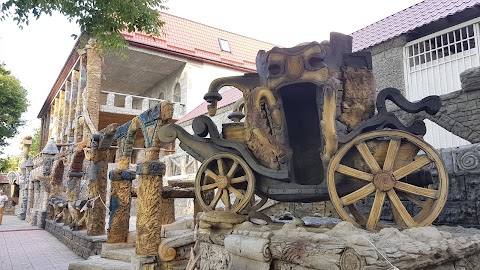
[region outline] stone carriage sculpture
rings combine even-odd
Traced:
[[[388,88],[381,91],[376,95],[370,54],[365,52],[352,53],[352,37],[337,33],[331,33],[330,41],[306,43],[292,48],[274,48],[269,51],[260,51],[257,56],[257,73],[251,73],[241,76],[220,78],[213,81],[205,98],[209,102],[208,111],[210,116],[215,116],[217,103],[222,98],[218,91],[222,86],[234,86],[243,92],[243,99],[236,104],[236,110],[228,116],[234,122],[223,124],[221,135],[212,119],[206,116],[199,116],[193,120],[192,127],[195,134],[191,135],[178,125],[172,124],[162,127],[159,131],[160,141],[171,142],[178,138],[181,148],[198,160],[202,162],[195,179],[195,195],[203,211],[228,211],[237,213],[247,208],[257,209],[269,198],[279,201],[298,202],[313,202],[330,200],[341,218],[371,230],[379,228],[383,208],[389,207],[396,223],[404,227],[425,226],[431,224],[439,214],[446,201],[448,190],[448,176],[439,154],[421,138],[427,131],[422,120],[405,127],[392,113],[387,113],[386,100],[390,100],[403,110],[412,113],[424,111],[430,114],[436,114],[442,105],[439,96],[429,96],[420,101],[413,103],[405,99],[397,89]],[[255,201],[255,196],[262,198],[260,202]]]

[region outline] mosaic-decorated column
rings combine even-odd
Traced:
[[[129,225],[131,201],[132,181],[136,176],[134,171],[123,170],[121,169],[118,169],[110,171],[109,176],[111,181],[110,192],[110,214],[107,238],[107,243],[116,243],[127,242],[129,230]]]
[[[89,182],[88,188],[89,190],[88,195],[89,199],[95,199],[91,208],[88,209],[87,234],[91,236],[101,235],[105,233],[105,223],[106,209],[104,204],[106,201],[107,174],[109,155],[109,149],[113,140],[117,125],[118,124],[111,124],[98,134],[92,135],[91,144],[91,161],[90,170],[88,178]]]

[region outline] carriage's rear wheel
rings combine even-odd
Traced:
[[[388,206],[395,221],[399,226],[406,227],[428,226],[437,218],[447,200],[448,186],[448,177],[441,158],[431,146],[421,139],[405,131],[391,130],[383,130],[362,134],[340,148],[329,164],[327,177],[329,194],[332,203],[340,216],[345,220],[365,227],[369,230],[374,230],[381,227],[382,210]],[[436,171],[436,177],[423,177],[425,167],[428,171]],[[345,191],[346,187],[354,184],[355,188]]]
[[[245,161],[241,158],[234,154],[228,153],[218,153],[204,160],[197,173],[195,181],[195,195],[199,204],[204,211],[223,210],[237,213],[244,209],[254,195],[254,188],[255,178],[253,172]]]

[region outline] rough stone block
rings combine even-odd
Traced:
[[[154,256],[147,256],[135,255],[131,257],[131,269],[134,270],[144,270],[144,266],[147,266],[156,262],[156,257]]]
[[[456,201],[465,200],[466,198],[466,190],[465,177],[463,176],[458,176],[456,177],[450,177],[449,186],[448,200],[451,201]]]
[[[462,89],[467,92],[476,90],[480,89],[480,67],[473,67],[475,68],[471,68],[464,71],[460,74],[460,78]]]
[[[466,199],[469,201],[480,201],[480,175],[470,175],[465,177],[466,193]]]
[[[476,210],[476,203],[471,201],[465,201],[451,202],[447,201],[446,205],[441,213],[434,223],[435,224],[455,225],[462,224],[462,226],[469,226],[477,224],[478,220],[478,216]]]

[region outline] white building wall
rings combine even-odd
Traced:
[[[461,89],[460,78],[460,73],[469,68],[480,65],[479,40],[479,24],[480,18],[460,24],[416,40],[407,43],[404,48],[404,59],[406,90],[406,97],[411,101],[416,101],[430,95],[441,95],[460,90]],[[426,120],[427,132],[424,139],[436,148],[441,148],[454,147],[469,144],[469,142],[453,134],[430,121]]]
[[[211,82],[215,79],[222,77],[243,75],[245,72],[238,71],[215,65],[207,63],[199,64],[192,64],[188,63],[188,82],[189,88],[187,92],[187,112],[191,111],[203,102],[204,102],[203,96],[207,93]]]

